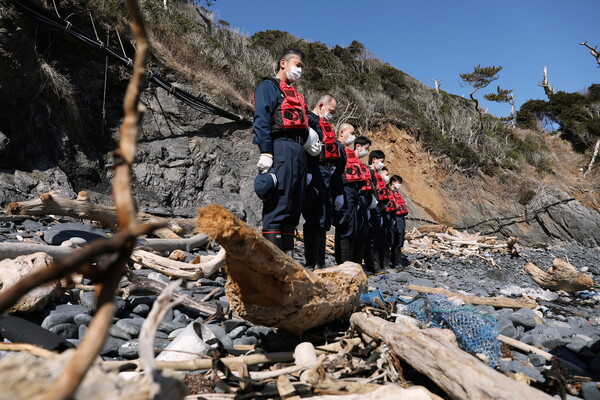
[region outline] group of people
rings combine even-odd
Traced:
[[[305,221],[303,228],[305,251],[305,268],[325,268],[326,233],[333,225],[335,229],[335,257],[338,264],[349,260],[363,265],[366,271],[375,273],[400,263],[405,227],[405,216],[409,213],[404,199],[400,192],[402,178],[389,172],[385,165],[384,151],[370,149],[372,143],[366,136],[355,136],[355,127],[343,122],[336,133],[331,121],[337,110],[337,100],[330,94],[323,95],[310,112],[304,99],[292,84],[298,81],[302,74],[304,55],[299,49],[285,49],[278,61],[278,68],[274,77],[266,77],[257,85],[253,99],[255,108],[253,125],[254,143],[259,147],[260,155],[257,165],[259,173],[254,182],[255,191],[263,203],[262,222],[263,236],[285,252],[293,252],[295,230],[302,215]]]

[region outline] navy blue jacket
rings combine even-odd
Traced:
[[[273,139],[271,135],[272,130],[271,128],[272,118],[276,108],[283,102],[283,94],[273,81],[269,79],[266,79],[257,85],[254,96],[255,108],[253,123],[253,131],[255,135],[253,140],[253,144],[257,144],[261,153],[273,153]]]

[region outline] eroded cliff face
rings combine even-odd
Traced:
[[[12,201],[25,200],[54,189],[69,197],[81,190],[88,190],[93,201],[111,204],[111,151],[115,148],[122,111],[122,99],[129,76],[127,68],[114,65],[109,59],[104,102],[105,60],[103,55],[57,31],[51,31],[18,13],[7,0],[0,0],[0,96],[3,100],[0,120],[0,207]],[[406,196],[411,210],[409,227],[423,224],[426,220],[503,236],[517,236],[525,243],[565,240],[590,245],[600,245],[600,188],[592,176],[582,180],[578,169],[587,162],[557,138],[549,138],[549,145],[557,154],[553,162],[555,173],[542,175],[528,171],[492,177],[481,175],[468,177],[455,171],[443,159],[424,151],[414,137],[399,129],[387,128],[370,134],[374,142],[373,147],[386,151],[390,171],[402,175],[405,180],[402,191]],[[135,195],[141,210],[192,217],[200,206],[212,203],[222,204],[252,225],[259,226],[261,203],[252,190],[259,150],[252,143],[252,130],[237,123],[193,110],[161,89],[149,85],[141,97],[146,107],[134,170]],[[151,66],[155,73],[170,77],[173,73],[155,60]],[[203,89],[187,87],[193,92]]]

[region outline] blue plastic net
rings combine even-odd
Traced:
[[[500,354],[500,344],[497,338],[499,332],[498,323],[494,316],[479,311],[470,305],[457,305],[444,296],[436,294],[425,294],[408,304],[404,305],[405,310],[420,321],[430,324],[434,327],[450,329],[454,332],[460,348],[472,354],[482,354],[486,356],[489,365],[495,368],[499,364]]]

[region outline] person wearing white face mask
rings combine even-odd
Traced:
[[[344,195],[341,174],[345,165],[341,152],[342,145],[337,141],[335,131],[330,122],[337,109],[337,100],[332,96],[328,94],[321,97],[314,108],[308,115],[310,127],[317,133],[322,144],[319,154],[308,157],[308,173],[312,175],[312,179],[307,188],[307,195],[302,214],[305,220],[303,228],[305,259],[305,267],[312,269],[325,267],[325,255],[326,233],[331,227],[334,210],[339,210],[344,204]]]
[[[276,76],[264,78],[257,86],[253,98],[255,108],[253,126],[254,138],[253,143],[259,146],[260,156],[256,165],[260,174],[271,173],[275,175],[277,184],[271,195],[263,201],[262,224],[263,236],[285,252],[293,251],[295,228],[299,221],[306,190],[307,168],[307,158],[304,146],[309,137],[307,110],[304,98],[291,84],[299,80],[302,73],[304,54],[298,49],[286,49],[278,59]],[[311,139],[307,151],[313,151],[318,145]]]
[[[394,198],[396,213],[395,211],[394,239],[391,248],[391,262],[394,267],[397,267],[403,264],[406,260],[402,255],[402,248],[404,243],[405,231],[405,216],[408,215],[409,211],[406,205],[404,198],[400,193],[403,180],[401,176],[397,175],[392,175],[390,179],[390,184]]]
[[[385,207],[385,201],[380,198],[381,194],[380,190],[375,190],[376,206],[371,209],[369,213],[368,230],[365,252],[365,269],[374,272],[378,272],[387,267],[382,264],[379,249],[379,243],[385,233],[382,231],[383,221],[383,210]],[[373,180],[373,185],[376,189],[384,183],[378,173],[384,167],[385,155],[381,150],[374,150],[369,152],[368,160],[368,164]]]
[[[336,262],[340,264],[346,261],[351,261],[361,264],[364,251],[364,242],[366,238],[364,235],[367,218],[367,210],[361,195],[362,188],[369,179],[365,173],[366,167],[359,159],[355,151],[364,146],[369,147],[370,141],[363,137],[354,138],[354,126],[345,123],[340,125],[338,136],[344,157],[344,164],[342,176],[344,199],[343,205],[336,209],[333,223],[335,227],[335,252]]]

